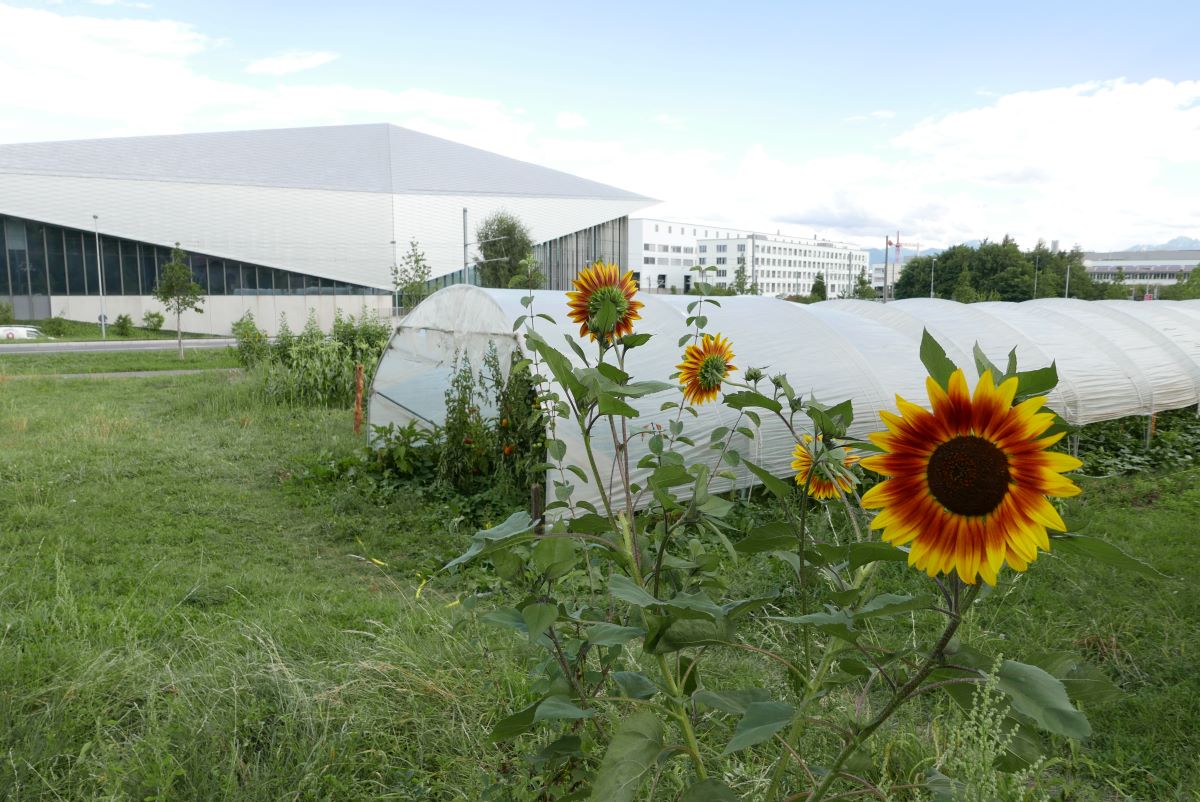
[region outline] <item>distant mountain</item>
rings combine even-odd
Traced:
[[[1181,236],[1173,239],[1166,243],[1158,245],[1150,245],[1142,244],[1131,246],[1125,250],[1129,251],[1143,252],[1148,251],[1173,250],[1200,250],[1200,239]]]

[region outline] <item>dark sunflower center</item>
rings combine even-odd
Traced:
[[[718,355],[708,355],[701,363],[697,373],[697,380],[700,387],[705,390],[710,390],[719,388],[727,372],[725,359]]]
[[[939,446],[930,457],[927,472],[929,488],[935,499],[951,512],[966,516],[984,516],[997,508],[1008,492],[1010,477],[1007,458],[1003,451],[987,439],[975,436],[958,436]]]
[[[592,292],[588,300],[587,310],[588,314],[588,326],[591,331],[598,334],[608,334],[613,332],[618,324],[624,317],[629,307],[628,300],[619,288],[609,285],[598,288]]]

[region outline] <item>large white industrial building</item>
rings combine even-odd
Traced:
[[[0,145],[0,302],[12,303],[18,319],[37,319],[55,315],[95,321],[103,308],[110,321],[123,312],[136,320],[159,307],[150,294],[174,243],[179,243],[207,297],[203,314],[185,314],[184,329],[224,334],[248,310],[273,334],[284,315],[295,328],[313,310],[327,327],[338,309],[357,314],[364,306],[390,317],[392,304],[392,266],[415,240],[444,284],[470,277],[475,224],[500,209],[516,215],[531,231],[549,288],[563,288],[585,264],[600,258],[626,265],[629,214],[653,203],[651,198],[389,124],[358,125]]]
[[[1094,280],[1144,286],[1150,289],[1186,281],[1192,270],[1200,264],[1200,250],[1150,250],[1152,251],[1084,252],[1084,268]]]
[[[818,272],[824,275],[829,298],[850,294],[860,273],[868,270],[868,254],[849,245],[820,239],[748,231],[705,224],[646,218],[634,218],[629,221],[629,246],[627,261],[644,290],[686,293],[698,278],[697,267],[706,267],[708,281],[720,288],[732,287],[739,266],[744,266],[748,284],[756,285],[762,294],[783,296],[809,294]]]

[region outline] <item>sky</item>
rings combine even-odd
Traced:
[[[1028,248],[1040,239],[1094,251],[1200,236],[1200,4],[1193,2],[879,2],[629,2],[575,3],[260,2],[125,0],[0,1],[0,143],[372,122],[394,123],[645,194],[662,202],[638,215],[833,238],[872,248],[898,231],[904,243],[929,247],[1010,236]]]

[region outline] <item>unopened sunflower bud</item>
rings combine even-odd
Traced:
[[[765,375],[762,369],[755,367],[751,367],[746,370],[745,375],[746,380],[751,383],[756,383],[762,380]]]

